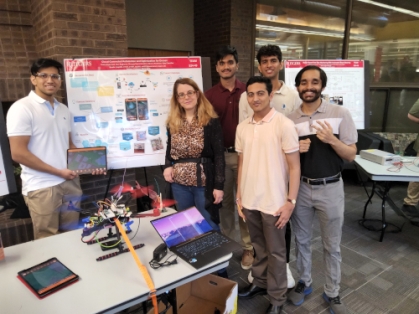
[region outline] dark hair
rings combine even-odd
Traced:
[[[63,65],[59,62],[55,60],[46,58],[40,58],[33,63],[31,67],[31,73],[32,75],[36,75],[39,71],[40,69],[45,68],[53,67],[57,68],[59,74],[62,68],[63,70]]]
[[[302,74],[306,71],[311,70],[316,70],[320,73],[320,77],[322,84],[322,88],[326,87],[327,81],[327,76],[324,70],[317,66],[313,65],[309,65],[300,70],[295,78],[295,86],[297,87],[300,85],[301,81]]]
[[[226,45],[228,46],[224,46],[219,49],[216,54],[216,60],[217,62],[221,60],[228,55],[233,55],[233,56],[237,64],[238,62],[238,54],[236,48],[232,46]]]
[[[282,59],[282,53],[280,47],[276,45],[264,45],[266,46],[262,46],[259,50],[256,57],[260,65],[261,61],[262,56],[276,56],[281,63]]]
[[[246,84],[246,92],[248,87],[249,86],[256,83],[261,83],[266,85],[266,89],[268,92],[268,94],[271,94],[273,88],[271,80],[265,77],[261,76],[254,76],[250,78],[249,79]]]

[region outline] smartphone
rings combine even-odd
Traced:
[[[137,120],[137,103],[135,98],[131,99],[125,99],[126,117],[128,121],[133,121]]]
[[[148,102],[147,98],[139,98],[137,99],[138,105],[138,119],[141,120],[148,120],[149,118]]]

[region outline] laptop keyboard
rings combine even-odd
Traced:
[[[181,247],[176,250],[181,253],[187,258],[191,258],[197,255],[202,254],[214,248],[219,246],[223,243],[229,242],[229,240],[218,233],[216,232],[196,240]]]

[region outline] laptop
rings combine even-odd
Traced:
[[[234,251],[242,248],[238,243],[223,235],[219,232],[214,230],[201,214],[196,207],[192,208],[182,211],[160,218],[151,221],[152,225],[170,250],[192,266],[197,269],[201,268]]]

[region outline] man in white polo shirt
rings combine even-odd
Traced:
[[[58,102],[54,97],[61,85],[61,79],[60,72],[62,68],[62,64],[55,60],[42,58],[34,62],[31,68],[31,79],[34,89],[28,96],[15,102],[8,111],[7,120],[7,127],[11,150],[13,160],[22,165],[22,191],[32,219],[35,239],[47,237],[58,233],[76,228],[78,223],[79,213],[73,210],[68,210],[68,205],[79,208],[80,198],[82,193],[78,177],[75,172],[66,168],[67,149],[75,147],[71,141],[70,112],[64,104]]]
[[[270,79],[273,90],[273,95],[270,104],[272,108],[286,116],[298,108],[301,104],[301,100],[296,90],[289,87],[281,80],[279,80],[279,73],[283,68],[282,53],[280,48],[276,45],[265,45],[260,48],[256,56],[259,64],[258,68],[262,76]],[[247,99],[246,93],[242,93],[239,104],[239,123],[252,116],[253,111]],[[291,229],[290,224],[287,224],[286,236],[287,252],[287,268],[288,288],[294,287],[295,282],[289,267],[291,240]],[[249,276],[249,282],[253,279],[250,271]]]
[[[282,307],[286,300],[287,283],[285,227],[289,220],[295,205],[300,181],[299,145],[297,132],[292,121],[272,108],[270,108],[270,101],[272,97],[272,84],[268,78],[256,76],[249,79],[246,86],[248,102],[255,113],[237,126],[235,148],[238,153],[238,177],[237,198],[238,212],[241,217],[246,220],[255,254],[252,270],[254,279],[252,284],[239,291],[238,297],[247,299],[262,294],[268,294],[271,303],[266,313],[281,313]]]

